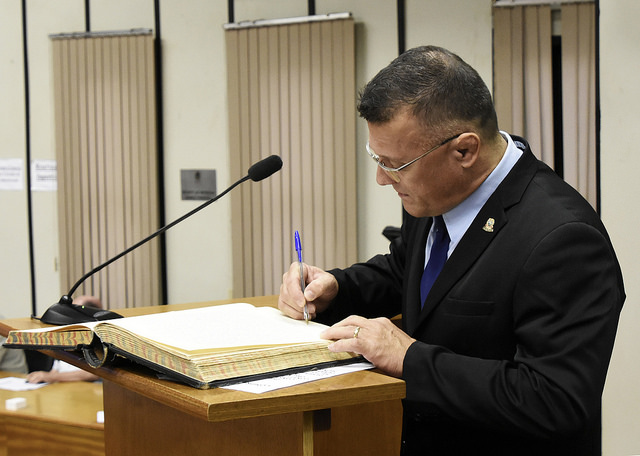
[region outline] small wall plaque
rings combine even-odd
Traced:
[[[182,200],[208,200],[216,196],[216,170],[181,170],[181,186]]]

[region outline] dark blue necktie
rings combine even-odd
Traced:
[[[447,254],[449,247],[450,239],[442,216],[436,216],[433,221],[435,233],[434,240],[430,250],[429,258],[422,277],[420,286],[421,298],[421,306],[424,306],[426,298],[432,286],[443,267],[447,259]]]

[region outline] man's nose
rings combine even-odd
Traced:
[[[382,186],[389,185],[393,184],[395,181],[389,176],[385,170],[384,170],[379,166],[377,166],[376,175],[376,180],[377,184]]]

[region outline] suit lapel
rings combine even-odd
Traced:
[[[524,141],[524,154],[511,171],[482,208],[453,252],[433,286],[421,311],[420,308],[419,285],[424,263],[424,252],[428,230],[431,225],[431,218],[424,222],[424,230],[416,230],[416,233],[422,233],[423,240],[416,242],[416,248],[421,248],[422,255],[415,254],[411,263],[409,283],[412,292],[407,294],[407,321],[405,325],[407,332],[411,335],[428,317],[472,265],[508,222],[507,209],[519,202],[525,190],[537,170],[537,161]],[[421,264],[417,263],[421,257]]]
[[[469,228],[448,260],[433,286],[429,294],[419,317],[419,322],[423,321],[443,299],[450,290],[461,278],[487,247],[507,222],[507,218],[503,208],[500,204],[491,204],[487,202]]]

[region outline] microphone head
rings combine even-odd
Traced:
[[[268,157],[259,161],[251,166],[248,170],[248,176],[252,181],[256,182],[264,179],[270,176],[281,169],[283,163],[280,157],[276,155],[272,155]]]

